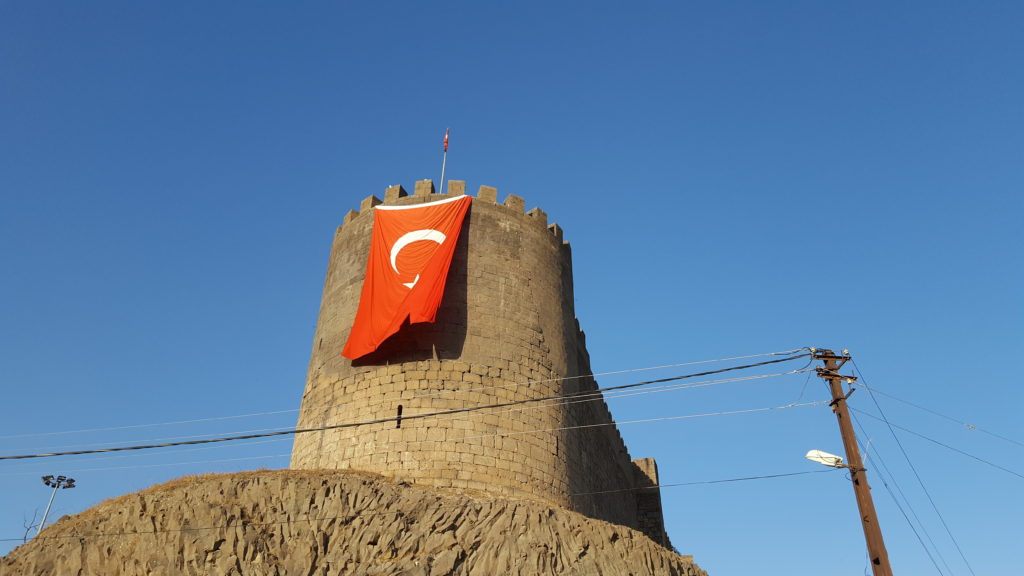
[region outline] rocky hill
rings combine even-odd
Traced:
[[[79,514],[65,517],[45,529],[40,536],[0,559],[0,575],[302,575],[420,575],[425,576],[646,575],[707,576],[689,558],[665,549],[637,531],[529,501],[493,499],[410,485],[367,474],[331,471],[264,470],[244,473],[187,477],[107,501]]]

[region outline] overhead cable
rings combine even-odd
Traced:
[[[488,411],[481,411],[464,414],[458,414],[447,418],[439,417],[435,420],[454,420],[474,418],[480,416],[549,408],[601,400],[611,400],[628,397],[739,382],[771,378],[812,371],[808,368],[801,368],[785,372],[747,376],[656,386],[649,388],[620,391],[612,391],[604,396],[600,390],[580,391],[567,396],[563,395],[550,397],[551,402],[534,405]],[[278,431],[282,428],[262,428],[256,429],[147,439],[59,446],[44,450],[51,451],[60,448],[82,450],[90,448],[119,446],[140,443],[153,443],[180,440],[208,438],[215,438],[220,436],[250,434],[262,432]],[[345,423],[355,423],[361,420],[349,420]],[[342,422],[332,422],[337,425]],[[566,396],[572,400],[565,400]],[[403,420],[409,419],[403,416]]]
[[[838,469],[831,469],[827,470],[816,470],[777,474],[753,476],[734,478],[702,481],[671,483],[664,483],[655,485],[613,490],[609,490],[579,493],[572,494],[572,496],[582,496],[631,492],[664,488],[737,482],[755,480],[779,478],[813,474],[830,473],[835,473]]]
[[[800,352],[809,350],[808,347],[784,351],[754,354],[707,360],[694,361],[646,367],[585,374],[573,376],[552,378],[468,388],[438,391],[427,394],[411,396],[414,398],[434,397],[449,393],[472,392],[497,388],[509,388],[562,381],[602,377],[616,375],[705,364],[739,360],[769,356],[792,356],[787,360],[811,355],[809,354],[795,355]]]
[[[4,435],[0,435],[0,439],[20,438],[89,433],[196,423],[299,412],[300,408],[292,409],[278,410],[183,420],[108,427]],[[596,373],[501,385],[498,386],[518,386],[529,385],[547,382],[571,380],[583,378],[607,376],[703,364],[770,356],[789,356],[809,349],[805,347],[786,351],[761,353],[707,360],[693,361]],[[489,386],[478,388],[457,390],[461,392],[474,391],[497,387]]]
[[[258,460],[263,460],[273,458],[289,457],[290,453],[277,454],[205,460],[171,462],[167,463],[141,464],[125,466],[62,469],[62,473],[66,474],[71,473],[143,469],[176,466],[182,466],[198,464],[216,464],[226,462],[232,462]],[[39,472],[17,472],[15,473],[0,473],[0,477],[7,476],[34,475]]]
[[[541,429],[522,430],[509,432],[500,432],[476,435],[470,435],[442,440],[398,440],[379,443],[384,446],[393,445],[400,445],[407,446],[411,444],[440,443],[476,439],[504,437],[534,433],[605,427],[615,425],[622,425],[691,419],[714,416],[734,415],[773,411],[777,410],[826,404],[826,400],[812,402],[794,403],[777,406],[672,416],[642,419],[609,422]],[[97,471],[165,466],[179,464],[218,463],[217,462],[287,456],[290,454],[277,454],[277,455],[222,459],[174,463],[101,468],[70,469],[66,472]],[[8,476],[36,474],[36,471],[28,472],[18,471],[9,473],[0,473],[0,477]],[[314,430],[319,431],[334,428],[338,426],[327,426]],[[195,448],[176,452],[182,452],[207,449],[208,448]],[[250,444],[260,444],[255,442]]]
[[[308,433],[373,424],[394,422],[396,418],[384,418],[364,422],[341,424],[302,429],[287,430],[269,433],[198,440],[152,445],[143,445],[70,452],[43,454],[0,456],[0,460],[11,460],[40,458],[58,456],[77,455],[140,450],[188,445],[205,444]],[[826,404],[827,400],[760,408],[645,419],[602,423],[537,430],[519,431],[465,437],[460,439],[509,436],[529,433],[609,426],[620,424],[629,424],[688,419],[711,416],[744,414]],[[462,412],[470,409],[456,410],[403,417],[403,420],[425,418],[431,416]],[[428,441],[398,441],[408,443],[416,443]]]
[[[943,516],[939,510],[916,468],[910,459],[908,454],[902,443],[896,435],[892,425],[887,418],[882,408],[872,392],[869,388],[869,395],[872,399],[875,406],[881,416],[882,420],[887,426],[892,436],[922,489],[944,528],[971,574],[975,575],[974,571],[962,550],[957,540],[951,531]],[[864,382],[864,376],[854,360],[853,364],[861,382]]]
[[[135,450],[143,450],[176,446],[204,444],[288,435],[393,422],[397,418],[387,417],[352,423],[348,423],[300,429],[292,429],[225,437],[154,444],[115,447],[98,449],[0,456],[0,460],[12,460],[88,454]],[[403,416],[402,421],[420,419],[446,415],[464,413],[491,408],[499,408],[527,404],[549,400],[591,394],[596,391],[600,392],[630,389],[653,384],[657,384],[773,364],[793,360],[797,356],[726,368],[653,380],[562,395],[532,398],[480,406],[466,407],[421,414]]]
[[[88,459],[90,463],[99,461],[122,460],[132,458],[141,458],[155,456],[165,456],[169,453],[175,456],[182,454],[196,452],[237,448],[237,445],[227,444],[213,444],[213,445],[179,449],[162,453],[152,452],[139,454],[135,453],[128,453],[106,456],[93,456]],[[25,468],[16,468],[11,471],[0,472],[0,476],[33,475],[42,469],[25,462]],[[258,445],[286,442],[291,439],[285,437],[247,442],[244,446],[248,448]],[[71,469],[61,468],[66,472],[76,472],[86,470],[75,468]],[[214,459],[206,462],[218,462],[222,460]],[[130,466],[123,469],[130,469]]]
[[[567,397],[563,396],[552,397],[549,403],[521,406],[485,411],[480,411],[453,415],[445,417],[439,417],[433,421],[456,420],[464,420],[484,416],[517,412],[523,412],[528,410],[554,408],[581,403],[599,401],[605,399],[617,399],[627,397],[723,384],[784,376],[803,372],[804,368],[787,372],[695,382],[668,386],[657,387],[653,389],[642,389],[616,393],[603,396],[600,391],[583,393]],[[403,421],[408,419],[403,415]]]
[[[63,435],[113,431],[164,426],[219,421],[269,415],[299,412],[299,409],[287,409],[225,416],[202,418],[155,423],[140,424],[86,429],[46,432],[4,435],[0,435],[0,440],[6,439]]]
[[[903,492],[893,475],[883,461],[877,449],[868,444],[865,448],[862,444],[861,448],[867,460],[868,464],[873,466],[872,450],[873,450],[882,469],[875,467],[875,473],[892,499],[926,554],[939,574],[944,574],[920,534],[886,479],[887,474],[904,501],[911,514],[920,526],[926,537],[948,571],[952,572],[927,530],[914,509],[910,501]],[[863,435],[869,436],[857,417],[856,413],[850,413],[854,422],[860,428]],[[886,475],[881,474],[884,468]]]
[[[886,397],[955,423],[963,426],[969,430],[983,433],[1013,444],[1024,447],[1024,442],[998,434],[978,426],[959,419],[936,411],[885,392],[861,382],[861,386],[872,392]]]
[[[957,448],[953,447],[934,439],[909,429],[890,422],[889,425],[893,427],[958,453],[985,464],[1018,477],[1024,479],[1024,474],[1019,473],[986,460]],[[861,410],[850,407],[850,410],[857,412],[865,416],[876,420],[886,422],[883,418]]]
[[[706,417],[747,414],[827,404],[827,400],[810,402],[794,403],[777,406],[702,413],[642,419],[598,423],[551,428],[477,434],[442,440],[398,440],[379,443],[384,446],[432,443],[443,443],[457,441],[505,437],[536,433],[596,428],[609,426],[684,420]],[[173,463],[100,468],[70,469],[66,472],[97,471],[158,467],[182,464],[213,463],[240,460],[249,460],[265,458],[289,456],[291,453],[273,455]],[[15,472],[11,473],[0,473],[0,477],[20,475],[36,474],[38,472]],[[312,430],[318,431],[330,429],[338,426],[329,426]]]
[[[703,413],[641,419],[608,422],[523,431],[516,431],[476,435],[469,435],[457,438],[447,439],[448,442],[453,441],[494,437],[506,437],[539,432],[550,432],[577,429],[594,428],[621,425],[670,421],[716,416],[747,414],[780,410],[794,408],[828,404],[829,400],[822,400],[796,404],[792,403],[784,405],[758,408]],[[432,442],[443,442],[438,440],[419,440],[415,441],[397,441],[405,444]]]

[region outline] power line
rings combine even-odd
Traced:
[[[572,494],[572,496],[581,496],[620,493],[674,487],[728,483],[755,480],[779,478],[813,474],[830,473],[835,473],[838,469],[832,469],[828,470],[818,470],[766,475],[752,476],[735,478],[701,481],[661,484],[650,486],[638,487],[614,490],[609,490],[590,492]]]
[[[215,432],[200,434],[185,435],[137,440],[129,440],[83,444],[54,446],[51,450],[58,449],[69,449],[74,448],[85,449],[91,447],[115,447],[123,445],[144,442],[160,442],[177,440],[198,439],[230,435],[253,434],[253,433],[277,431],[285,429],[280,426],[279,427],[238,430],[227,432]]]
[[[673,416],[592,424],[553,428],[474,435],[468,435],[457,438],[450,438],[443,440],[401,440],[382,443],[384,445],[403,445],[431,443],[440,443],[475,439],[505,437],[533,433],[595,428],[608,426],[683,420],[714,416],[747,414],[826,404],[826,400],[812,402],[800,403],[792,403],[778,406]],[[73,469],[65,470],[69,472],[123,470],[142,468],[248,460],[287,456],[291,453],[271,455],[170,463],[116,467]],[[34,471],[2,473],[0,476],[32,475],[39,472]],[[206,448],[200,448],[192,450],[201,450]]]
[[[303,429],[298,429],[260,434],[219,438],[152,445],[132,446],[60,453],[4,456],[0,456],[0,460],[30,459],[56,456],[77,455],[158,448],[187,445],[204,444],[315,432],[373,424],[394,422],[396,418],[386,418],[362,422],[341,424]],[[770,407],[688,415],[603,423],[493,434],[465,437],[460,439],[507,436],[538,432],[557,431],[582,428],[590,428],[615,425],[677,420],[720,415],[731,415],[760,412],[826,404],[827,400]],[[431,416],[465,412],[473,408],[463,408],[454,410],[403,417],[403,420],[427,418]],[[407,443],[434,442],[434,439],[425,441],[397,441]]]
[[[534,429],[528,430],[475,435],[468,435],[461,437],[442,440],[400,440],[381,443],[385,445],[403,445],[431,443],[440,443],[473,439],[505,437],[533,433],[595,428],[608,426],[683,420],[714,416],[747,414],[826,404],[826,400],[812,402],[800,403],[793,403],[777,406],[672,416],[591,424],[542,429]],[[66,472],[118,470],[191,464],[210,463],[278,457],[291,455],[289,454],[272,455],[157,464],[99,468],[70,469]],[[27,472],[0,473],[0,477],[5,476],[30,475],[38,472]],[[185,451],[200,450],[207,448],[199,448]]]
[[[90,462],[114,460],[122,460],[132,458],[142,458],[152,456],[166,455],[168,453],[158,453],[153,452],[140,454],[123,454],[108,456],[96,456],[89,458]],[[213,445],[191,448],[184,448],[168,452],[173,455],[195,452],[232,448],[236,449],[237,445],[225,444],[217,444]],[[30,475],[38,474],[43,468],[27,466],[23,468],[16,468],[12,471],[0,472],[0,477]],[[291,439],[282,437],[272,439],[249,442],[245,444],[246,448],[262,444],[271,444],[289,441]],[[135,466],[127,466],[125,467],[98,469],[66,468],[62,467],[63,472],[75,472],[114,469],[130,469]],[[222,461],[221,459],[201,461],[214,463]]]
[[[436,420],[473,418],[482,415],[489,415],[555,407],[585,402],[597,401],[602,399],[609,400],[634,396],[710,386],[714,385],[770,378],[808,372],[808,367],[785,372],[711,380],[659,386],[642,390],[612,391],[605,395],[600,391],[579,391],[570,395],[573,400],[510,409],[473,413],[465,415],[454,415],[449,418],[440,417]],[[220,436],[250,434],[264,432],[281,431],[283,428],[263,428],[257,429],[189,435],[137,440],[129,440],[112,442],[58,446],[47,450],[51,451],[57,448],[73,448],[83,450],[88,448],[111,447],[143,442],[148,443],[204,438],[215,438]],[[357,423],[361,420],[350,420],[346,423]],[[563,398],[563,396],[551,397],[555,400]]]
[[[535,384],[563,381],[609,375],[660,369],[757,357],[786,355],[791,357],[782,359],[697,374],[693,376],[705,375],[781,362],[809,356],[811,354],[792,355],[810,348],[801,348],[788,351],[764,353],[711,360],[694,361],[682,363],[600,373],[522,382],[491,385],[478,387],[436,391],[431,393],[411,396],[411,399],[432,398],[451,393],[463,393],[486,390],[512,388],[522,386],[531,386]],[[602,392],[615,391],[621,387],[612,387],[600,388],[596,387],[592,390],[583,390],[550,398],[554,399],[563,398],[576,395],[583,396],[595,394],[600,397]],[[673,377],[659,380],[653,380],[625,386],[627,388],[634,386],[642,386],[655,383],[677,380],[679,378]],[[801,369],[790,372],[769,375],[768,377],[803,372],[811,365],[813,359]],[[759,378],[759,376],[731,380],[713,381],[706,385]],[[631,394],[608,394],[606,398],[615,398],[627,396]],[[337,404],[326,407],[325,411],[344,406],[344,404]],[[667,390],[692,387],[683,385],[677,388],[671,387],[663,387]],[[545,400],[542,398],[533,400]]]
[[[491,408],[502,408],[552,400],[560,400],[569,399],[570,401],[539,405],[535,408],[547,408],[587,401],[596,401],[606,398],[612,399],[635,395],[682,389],[781,376],[799,373],[805,371],[807,367],[787,372],[751,376],[667,386],[626,394],[620,391],[658,383],[662,383],[694,377],[709,375],[781,362],[792,359],[792,358],[783,359],[686,375],[646,381],[631,384],[586,390],[558,395],[513,401],[497,404],[402,417],[403,421],[424,416],[460,414]],[[524,408],[515,410],[498,410],[481,413],[487,415],[525,410],[531,408]],[[358,424],[357,420],[339,424]],[[385,421],[395,421],[394,417]],[[451,419],[458,419],[457,415]],[[588,400],[576,400],[582,398]]]
[[[64,470],[64,473],[77,472],[93,472],[119,470],[128,470],[177,466],[183,466],[197,464],[212,464],[228,462],[246,461],[285,457],[292,454],[288,453],[219,459],[150,464],[141,464],[129,466],[124,466],[74,469]],[[19,473],[10,475],[21,475],[36,474],[36,471],[31,473]],[[6,476],[9,474],[0,474],[0,476]]]
[[[888,423],[892,427],[903,431],[948,449],[990,466],[1018,477],[1024,479],[1024,475],[996,464],[964,451],[946,444],[914,431],[896,424]],[[885,422],[882,418],[861,410],[850,408],[853,410],[870,418]]]
[[[415,395],[411,398],[424,398],[435,397],[451,393],[459,393],[472,392],[500,388],[504,389],[522,386],[531,386],[536,384],[601,377],[615,375],[689,366],[770,356],[792,356],[792,359],[808,356],[810,354],[794,355],[799,352],[809,350],[806,347],[787,351],[771,352],[707,360],[704,360],[620,370],[546,379],[469,388],[448,390],[440,390],[429,394]]]
[[[618,425],[672,421],[705,417],[746,414],[771,411],[810,406],[828,404],[828,400],[809,402],[797,404],[792,403],[778,406],[694,414],[609,422],[525,431],[518,431],[480,435],[475,435],[452,439],[447,441],[495,437],[505,437],[537,432],[549,432],[576,429],[604,427]],[[439,442],[436,440],[425,440],[423,441],[404,441],[408,443]]]
[[[397,420],[389,417],[358,422],[308,428],[283,430],[253,434],[206,439],[142,445],[116,447],[100,449],[31,454],[0,456],[0,460],[11,460],[100,453],[135,450],[143,450],[176,446],[204,444],[288,435],[392,422]],[[727,372],[789,361],[797,356],[726,368],[721,369],[652,380],[561,395],[524,399],[488,405],[459,408],[415,415],[402,416],[403,421],[470,412],[491,408],[500,408],[557,399],[576,397],[597,392],[624,390],[650,385]]]
[[[657,393],[745,381],[783,376],[802,372],[804,369],[787,372],[698,382],[659,387],[654,389],[635,390],[627,392],[621,392],[614,395],[602,396],[600,392],[592,392],[571,397],[572,399],[530,406],[522,406],[497,410],[476,412],[464,414],[457,414],[446,417],[440,417],[436,420],[452,420],[469,419],[481,416],[519,412],[536,409],[552,408],[580,403],[598,401],[606,398],[615,399],[653,393]],[[403,415],[403,420],[407,419]]]
[[[875,471],[880,480],[904,518],[938,573],[942,576],[942,572],[914,524],[910,519],[880,469],[876,468]],[[879,462],[892,481],[903,500],[922,530],[948,571],[952,572],[934,542],[924,525],[914,510],[910,502],[896,481],[895,476],[889,470],[882,459],[876,448],[874,452]],[[854,412],[851,416],[864,435],[868,436],[863,426]],[[866,447],[864,451],[869,463],[873,460],[870,452]]]
[[[299,409],[282,410],[259,412],[244,414],[183,420],[157,423],[153,423],[86,429],[5,435],[0,436],[0,440],[6,439],[36,437],[112,431],[153,427],[219,421],[233,419],[298,412]]]
[[[809,370],[804,370],[807,372],[807,376],[802,387],[797,399],[793,402],[800,402],[803,398],[808,386],[811,377],[814,371],[807,369]]]
[[[885,415],[880,405],[869,388],[869,394],[887,427],[909,466],[944,528],[971,574],[975,574],[960,546],[926,487],[923,480],[910,459],[909,456]],[[853,365],[859,376],[862,383],[865,377],[854,360]]]
[[[516,383],[469,389],[440,391],[439,393],[460,392],[466,392],[498,387],[510,387],[594,377],[599,377],[703,364],[770,356],[789,356],[808,349],[799,348],[794,350],[761,353],[715,359],[694,361],[626,369],[590,374]],[[277,410],[231,415],[132,425],[31,433],[0,435],[0,440],[6,439],[76,434],[122,430],[217,421],[300,412],[299,408],[294,409]]]
[[[882,391],[872,386],[868,386],[862,382],[861,385],[870,392],[878,394],[947,420],[959,424],[972,431],[977,431],[1019,446],[1024,447],[1024,442],[1019,441],[993,432],[951,416],[936,411],[912,402],[897,397]]]

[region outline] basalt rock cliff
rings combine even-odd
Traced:
[[[263,470],[243,473],[187,477],[107,501],[79,514],[62,518],[0,561],[0,576],[30,575],[366,575],[470,576],[603,575],[616,576],[641,575],[707,576],[690,558],[661,547],[638,531],[526,500],[484,498],[473,494],[423,487],[370,474],[333,471]]]

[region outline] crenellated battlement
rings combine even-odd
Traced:
[[[361,215],[370,212],[376,205],[408,205],[427,202],[466,194],[466,181],[449,180],[447,193],[436,193],[432,179],[416,181],[412,196],[400,185],[389,186],[385,189],[383,201],[376,195],[368,196],[361,201],[358,210],[351,210],[344,215],[342,225],[338,230],[348,225]],[[548,229],[558,241],[568,245],[564,240],[562,230],[557,223],[547,224],[548,214],[537,206],[526,212],[524,198],[510,193],[500,204],[498,200],[498,188],[481,185],[474,198],[478,202],[484,202],[507,208],[511,213],[521,215]]]

